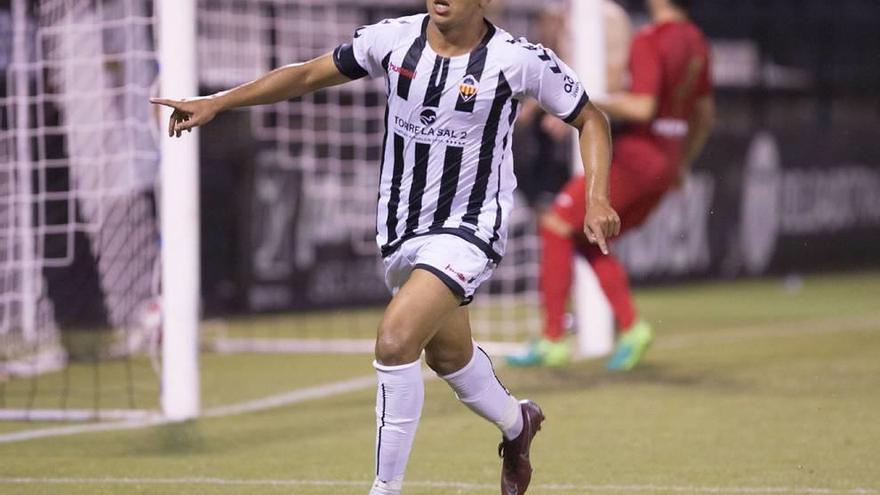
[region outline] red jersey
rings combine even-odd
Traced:
[[[616,138],[615,157],[636,167],[655,167],[676,170],[682,158],[684,142],[688,132],[688,122],[697,100],[712,93],[710,72],[709,45],[701,30],[690,21],[677,21],[652,25],[641,30],[633,40],[630,55],[631,93],[657,97],[657,112],[651,123],[630,123],[623,133]]]

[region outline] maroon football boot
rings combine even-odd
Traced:
[[[519,436],[512,440],[503,439],[499,446],[499,455],[503,460],[501,480],[501,495],[521,495],[525,494],[531,479],[532,469],[529,456],[530,448],[533,438],[541,428],[541,424],[545,418],[539,406],[532,401],[524,400],[520,402],[523,421],[523,429]]]

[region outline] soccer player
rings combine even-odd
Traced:
[[[610,180],[612,207],[620,214],[624,231],[640,226],[668,191],[683,181],[692,163],[702,150],[713,125],[714,111],[710,73],[709,46],[702,32],[687,18],[691,0],[646,0],[654,23],[639,31],[630,48],[630,87],[628,91],[614,93],[596,105],[625,127],[615,137],[612,169]],[[609,370],[630,370],[640,361],[653,339],[653,331],[648,323],[638,318],[634,306],[625,269],[613,255],[606,255],[586,242],[580,232],[583,215],[584,182],[580,177],[569,182],[557,198],[552,212],[542,218],[541,292],[545,315],[543,338],[532,344],[526,353],[507,357],[508,363],[515,366],[561,366],[569,361],[571,350],[564,338],[564,313],[572,282],[572,258],[575,251],[589,261],[612,308],[619,334],[616,348],[608,364]]]
[[[525,494],[531,478],[530,445],[544,418],[541,409],[532,401],[517,401],[498,380],[488,357],[472,340],[467,304],[503,257],[514,183],[510,153],[510,133],[523,99],[533,96],[544,109],[572,124],[579,132],[585,172],[585,237],[607,251],[606,239],[617,234],[620,220],[607,199],[611,144],[607,118],[591,104],[576,75],[549,50],[514,37],[487,21],[484,14],[491,0],[426,0],[428,13],[384,21],[357,30],[352,41],[310,62],[282,67],[254,81],[212,96],[185,100],[157,99],[153,102],[173,107],[168,133],[175,136],[209,121],[219,112],[236,107],[277,102],[364,77],[383,77],[388,100],[377,217],[377,239],[385,263],[387,284],[394,295],[385,312],[377,333],[374,365],[378,375],[377,399],[376,476],[371,495],[399,494],[423,404],[424,388],[419,356],[425,351],[427,364],[446,381],[466,406],[498,427],[502,433],[502,494]]]

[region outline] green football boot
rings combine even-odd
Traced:
[[[544,338],[532,341],[526,350],[520,354],[510,355],[506,356],[506,363],[512,367],[559,367],[567,365],[570,361],[571,355],[571,350],[569,345],[566,341],[553,342]]]
[[[567,341],[563,340],[558,342],[549,342],[546,351],[543,356],[543,366],[553,368],[566,366],[570,363],[572,354],[571,347]]]
[[[636,323],[618,339],[615,351],[607,365],[607,369],[614,371],[628,371],[632,369],[639,363],[650,346],[654,339],[653,331],[649,324],[641,320]]]

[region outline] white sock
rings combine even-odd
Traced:
[[[424,400],[424,385],[421,368],[421,360],[407,365],[397,366],[384,366],[374,362],[378,377],[378,384],[376,408],[377,427],[376,446],[376,480],[369,495],[399,495],[409,456],[419,422]]]
[[[402,479],[386,482],[381,480],[377,477],[368,495],[400,495],[402,488]]]
[[[456,393],[458,399],[477,414],[498,426],[506,439],[511,440],[517,437],[522,430],[523,424],[520,404],[501,383],[495,374],[493,366],[487,354],[474,343],[474,350],[472,359],[465,367],[454,373],[442,377],[452,388]]]

